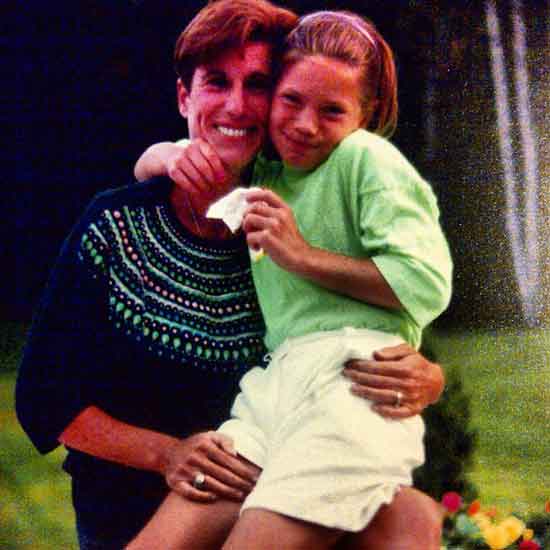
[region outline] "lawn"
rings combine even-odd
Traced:
[[[472,425],[478,432],[478,443],[474,458],[474,465],[469,477],[477,487],[483,502],[505,510],[513,509],[521,513],[543,512],[545,501],[550,499],[550,479],[547,460],[550,455],[550,438],[547,433],[550,419],[550,329],[520,331],[438,332],[429,335],[428,339],[438,358],[446,368],[460,369],[465,390],[471,396]]]
[[[38,454],[27,440],[14,415],[13,394],[15,375],[15,367],[22,343],[25,329],[24,325],[13,323],[2,323],[0,330],[0,424],[2,428],[0,435],[0,549],[5,550],[69,550],[77,547],[74,532],[74,519],[71,506],[69,480],[60,468],[64,453],[61,449],[44,457]]]
[[[428,334],[429,343],[446,369],[460,369],[465,389],[472,398],[472,425],[478,430],[478,442],[470,478],[476,485],[484,505],[496,505],[502,511],[514,510],[523,513],[541,512],[550,495],[547,458],[550,454],[550,439],[547,434],[550,423],[550,330],[495,332],[446,332],[438,330]],[[0,434],[0,512],[0,549],[5,550],[54,550],[76,548],[73,529],[68,480],[59,467],[63,457],[62,450],[43,458],[32,448],[19,428],[13,412],[13,391],[15,368],[25,329],[19,324],[3,322],[0,326],[0,410],[2,430]]]

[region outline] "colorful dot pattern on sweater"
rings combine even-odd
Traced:
[[[157,205],[149,207],[124,207],[112,210],[104,210],[83,234],[79,256],[95,278],[103,278],[109,286],[109,320],[121,331],[161,358],[215,371],[234,370],[260,363],[264,350],[262,339],[264,327],[250,273],[249,257],[242,240],[220,241],[206,241],[189,234],[184,230],[166,205]]]

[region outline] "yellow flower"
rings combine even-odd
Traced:
[[[523,540],[530,540],[532,539],[534,535],[534,531],[531,529],[524,529],[522,536]]]
[[[513,516],[510,516],[497,525],[493,525],[486,517],[486,520],[490,522],[483,527],[480,526],[483,537],[492,550],[500,550],[505,548],[517,540],[525,530],[525,524],[517,518]]]
[[[476,524],[480,529],[482,531],[488,528],[493,525],[492,524],[491,519],[488,517],[482,512],[477,512],[479,513],[474,514],[471,518]]]
[[[509,538],[509,544],[515,542],[521,535],[525,529],[525,524],[515,516],[510,516],[504,520],[500,523],[500,527],[506,530]]]
[[[509,546],[509,539],[507,531],[500,526],[492,525],[482,531],[483,536],[486,542],[492,550],[501,550]]]

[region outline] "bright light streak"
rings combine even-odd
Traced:
[[[519,289],[524,317],[529,325],[536,324],[536,297],[539,290],[539,272],[537,244],[537,186],[538,180],[537,159],[534,134],[532,128],[529,106],[529,93],[526,58],[525,29],[523,24],[519,2],[514,1],[514,60],[516,91],[519,104],[519,120],[525,170],[522,176],[526,187],[526,198],[525,217],[521,215],[518,197],[518,186],[512,141],[512,121],[506,74],[505,60],[495,0],[488,0],[486,4],[486,19],[490,45],[491,67],[494,85],[500,150],[505,182],[506,214],[506,227],[510,240],[514,270]]]

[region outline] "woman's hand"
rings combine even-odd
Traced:
[[[243,221],[243,229],[247,235],[247,243],[251,249],[263,249],[277,265],[288,271],[295,272],[299,271],[300,261],[309,254],[313,253],[314,249],[306,242],[299,230],[292,210],[278,195],[268,189],[252,190],[247,196],[247,200],[250,204]]]
[[[353,360],[348,362],[342,373],[353,381],[351,390],[354,394],[372,401],[374,411],[387,418],[403,419],[420,413],[429,405],[436,402],[439,398],[444,388],[445,381],[442,369],[438,364],[429,361],[413,348],[407,344],[402,344],[397,346],[385,348],[374,353],[372,360]],[[398,392],[401,393],[398,401]]]
[[[173,490],[189,500],[204,502],[210,502],[220,498],[242,501],[252,489],[260,472],[259,468],[237,456],[231,438],[216,432],[210,431],[191,436],[178,442],[170,449],[165,467],[165,476],[168,486]],[[201,486],[197,487],[196,478],[199,473],[205,478]]]

